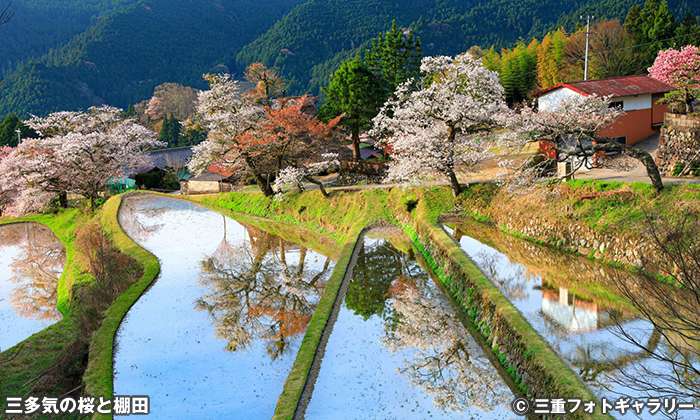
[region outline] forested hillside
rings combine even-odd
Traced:
[[[497,49],[510,46],[521,38],[541,37],[549,31],[562,25],[571,32],[580,23],[579,14],[591,13],[602,19],[624,19],[631,6],[644,4],[644,0],[573,0],[494,0],[490,1],[458,0],[409,1],[398,3],[381,0],[312,0],[296,8],[268,31],[242,50],[236,61],[239,67],[258,61],[277,68],[290,80],[291,91],[318,93],[319,87],[327,85],[329,76],[343,61],[358,51],[364,50],[366,41],[377,34],[388,29],[393,18],[402,27],[412,29],[422,39],[424,55],[446,54],[451,55],[466,51],[475,45],[485,48],[493,46]],[[671,10],[681,17],[690,8],[687,1],[670,0]]]
[[[104,102],[123,107],[150,97],[155,86],[165,82],[176,81],[184,85],[203,86],[202,73],[219,70],[230,70],[226,65],[242,47],[268,28],[296,5],[300,0],[218,0],[212,1],[190,0],[147,0],[124,8],[117,12],[99,19],[95,24],[60,48],[54,49],[37,59],[24,62],[0,83],[0,116],[14,112],[19,115],[30,113],[41,114],[62,109],[77,109]],[[16,14],[12,21],[16,24],[20,19]]]
[[[13,0],[8,10],[15,15],[0,31],[0,78],[18,66],[24,60],[31,57],[38,57],[46,53],[52,48],[58,47],[86,29],[93,24],[103,15],[108,14],[123,7],[137,2],[137,0],[92,0],[88,1],[68,0]],[[10,0],[0,1],[0,8],[8,7]]]
[[[644,0],[410,0],[400,2],[381,0],[178,0],[15,0],[12,5],[13,19],[0,30],[0,117],[12,113],[23,116],[67,109],[79,109],[102,103],[125,107],[150,97],[155,86],[166,81],[203,88],[202,72],[229,71],[241,76],[246,65],[259,61],[278,70],[289,82],[288,92],[317,94],[344,60],[366,49],[368,40],[389,28],[393,19],[402,28],[411,29],[422,39],[423,55],[458,54],[476,45],[485,48],[511,47],[520,39],[540,38],[553,29],[563,26],[570,33],[580,23],[579,14],[595,14],[597,18],[616,18],[622,20],[631,6],[644,4]],[[670,0],[671,9],[680,19],[688,9],[694,13],[689,0]]]

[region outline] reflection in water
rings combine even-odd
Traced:
[[[65,263],[65,248],[47,227],[37,224],[24,223],[0,226],[0,349],[6,349],[61,319],[61,315],[56,306],[57,298],[57,285]]]
[[[188,202],[153,196],[126,197],[119,215],[120,222],[128,235],[159,258],[162,269],[157,280],[132,307],[118,330],[116,340],[114,389],[116,395],[150,395],[152,418],[214,418],[259,419],[271,418],[294,361],[312,312],[334,266],[325,256],[299,245],[285,241],[252,225],[244,224]]]
[[[465,222],[445,229],[458,240],[462,248],[553,348],[598,396],[612,398],[619,395],[643,398],[647,396],[621,376],[622,370],[644,372],[651,368],[658,369],[665,366],[619,337],[619,328],[645,344],[648,349],[667,348],[660,332],[647,320],[637,319],[637,315],[623,299],[610,293],[621,276],[631,289],[637,281],[633,275],[585,258],[555,251],[550,248],[521,240],[475,222]]]
[[[502,382],[496,371],[483,356],[479,348],[456,316],[454,306],[444,298],[441,291],[432,285],[427,278],[399,278],[391,302],[392,309],[397,313],[398,322],[391,328],[387,328],[384,344],[394,353],[404,350],[412,351],[413,355],[404,360],[399,372],[407,377],[412,385],[419,387],[432,397],[437,409],[441,411],[468,411],[473,407],[483,411],[490,411],[499,405],[503,406],[512,400],[510,394],[504,391]]]
[[[296,265],[288,262],[285,253],[294,249],[292,245],[269,233],[262,232],[249,244],[234,246],[224,239],[213,256],[203,261],[200,282],[208,291],[196,301],[196,307],[209,312],[217,331],[217,337],[227,340],[227,348],[233,352],[249,348],[253,340],[263,340],[272,360],[290,350],[290,341],[304,333],[326,283],[330,260],[326,258],[321,271],[305,268],[306,248],[299,248],[299,259]],[[257,228],[246,226],[251,235]]]
[[[306,413],[306,419],[349,418],[429,418],[464,419],[470,414],[478,418],[512,418],[505,405],[514,397],[461,322],[457,310],[420,266],[413,255],[396,249],[410,249],[402,233],[384,229],[380,233],[382,239],[365,239],[364,245],[352,270],[351,282],[326,347],[322,363]],[[370,237],[379,235],[371,231]]]

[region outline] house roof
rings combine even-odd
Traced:
[[[601,97],[605,96],[609,96],[613,98],[646,94],[666,93],[675,89],[674,87],[645,75],[634,75],[628,76],[575,82],[563,83],[557,85],[543,90],[532,95],[536,97],[559,88],[565,87],[578,93],[585,96],[589,96],[594,94]]]
[[[218,174],[213,172],[207,171],[195,177],[189,179],[189,181],[221,181],[225,180],[225,178]]]
[[[186,165],[189,159],[194,153],[191,147],[180,147],[176,148],[155,150],[150,152],[151,157],[153,161],[154,166],[160,169],[164,169],[166,167],[181,167]]]

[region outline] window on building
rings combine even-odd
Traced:
[[[614,102],[610,102],[609,107],[610,108],[624,109],[624,101],[612,101]]]

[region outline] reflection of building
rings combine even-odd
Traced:
[[[554,291],[546,289],[542,289],[542,309],[543,313],[570,332],[583,332],[594,331],[601,327],[610,323],[610,317],[607,311],[603,311],[597,303],[584,300],[564,288],[559,288],[558,293]]]

